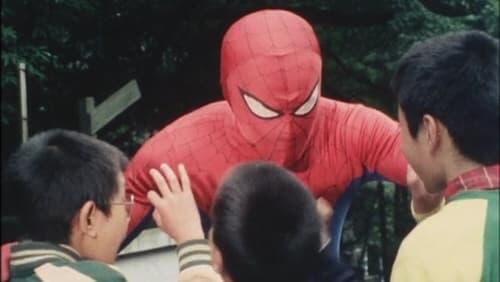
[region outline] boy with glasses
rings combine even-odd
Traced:
[[[50,130],[34,136],[20,147],[11,157],[4,172],[4,189],[11,189],[16,201],[23,206],[20,212],[19,219],[25,230],[24,238],[18,242],[2,246],[2,281],[79,281],[125,281],[124,276],[109,265],[115,261],[119,247],[126,234],[133,198],[125,194],[125,181],[123,173],[128,160],[123,153],[116,148],[104,142],[80,133],[64,130]]]

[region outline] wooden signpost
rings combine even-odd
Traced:
[[[95,102],[93,97],[86,97],[79,102],[80,120],[80,127],[82,131],[90,135],[96,135],[97,131],[103,127],[119,114],[141,97],[141,94],[136,80],[132,80],[125,85],[109,97],[99,105],[95,107]]]

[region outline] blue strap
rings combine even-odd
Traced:
[[[330,232],[332,241],[329,245],[330,251],[333,255],[333,258],[339,262],[341,261],[340,251],[342,234],[343,229],[345,220],[348,212],[353,200],[356,196],[363,185],[367,182],[372,181],[381,180],[384,178],[378,174],[374,173],[365,173],[363,176],[357,179],[353,180],[346,190],[337,201],[335,205],[334,210],[332,221],[330,227]]]

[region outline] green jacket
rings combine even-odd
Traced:
[[[25,282],[46,281],[57,282],[61,281],[88,282],[95,281],[118,282],[122,282],[126,281],[125,277],[112,266],[100,262],[82,259],[76,251],[67,245],[60,245],[44,242],[24,241],[11,246],[10,265],[10,282]]]

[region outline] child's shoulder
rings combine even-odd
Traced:
[[[65,281],[90,282],[99,281],[122,282],[126,281],[125,277],[120,273],[116,267],[100,262],[88,260],[84,260],[80,261],[67,263],[46,263],[34,269],[34,275],[42,281],[46,281],[61,282]]]

